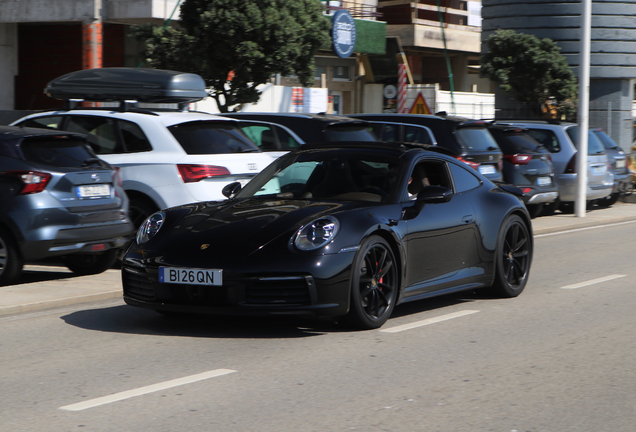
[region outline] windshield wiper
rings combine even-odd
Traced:
[[[97,164],[101,165],[101,160],[97,158],[90,158],[83,161],[82,164],[83,167],[91,165],[95,165]]]

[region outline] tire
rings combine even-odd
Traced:
[[[5,230],[0,228],[0,286],[9,285],[16,282],[19,278],[23,269],[24,261],[12,236]]]
[[[599,207],[606,208],[611,206],[616,203],[619,199],[620,197],[620,193],[614,193],[604,198],[596,200],[596,202]]]
[[[543,212],[544,208],[544,204],[530,204],[526,206],[526,207],[531,218],[533,219],[540,216]]]
[[[380,328],[390,316],[395,306],[399,290],[399,274],[396,260],[389,244],[379,236],[371,236],[363,241],[352,265],[350,281],[351,292],[350,297],[351,302],[350,309],[345,321],[356,328],[367,330]]]
[[[575,203],[573,202],[560,202],[559,207],[559,209],[562,213],[566,214],[570,214],[574,213],[575,209]]]
[[[493,293],[500,297],[507,298],[517,297],[524,289],[527,283],[533,252],[533,245],[529,230],[525,223],[519,216],[511,215],[504,222],[499,233],[495,259],[495,275],[494,282],[491,288]]]
[[[140,225],[144,222],[147,217],[159,210],[158,209],[157,206],[148,199],[144,197],[136,197],[134,196],[130,198],[129,208],[128,215],[129,213],[129,218],[135,229],[138,229]]]
[[[89,275],[101,273],[112,267],[117,260],[119,249],[111,249],[104,252],[98,253],[80,253],[66,256],[63,261],[66,266],[74,273],[78,275]]]

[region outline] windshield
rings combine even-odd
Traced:
[[[458,128],[456,131],[456,135],[457,139],[464,148],[465,150],[472,151],[500,151],[500,150],[496,142],[490,133],[486,128],[477,128],[474,127],[470,128]]]
[[[80,168],[90,165],[107,166],[106,162],[97,159],[94,153],[92,152],[84,139],[80,138],[65,136],[60,136],[56,137],[28,138],[21,143],[21,149],[24,156],[25,160],[38,164],[62,168]]]
[[[497,142],[501,150],[505,154],[516,154],[526,152],[536,152],[540,151],[541,144],[526,133],[497,131],[493,129],[492,134],[497,137]]]
[[[594,133],[599,139],[606,149],[617,149],[620,147],[603,131],[598,130],[594,131]]]
[[[588,155],[605,154],[605,148],[601,142],[597,137],[592,131],[588,131]],[[578,140],[579,126],[574,126],[567,129],[567,133],[574,145],[578,148]]]
[[[324,199],[340,201],[360,201],[383,202],[394,193],[400,161],[384,155],[371,155],[358,151],[347,152],[339,151],[322,151],[287,155],[277,160],[251,181],[237,194],[237,198],[260,197],[270,197],[294,199]]]
[[[377,141],[376,137],[369,129],[367,125],[348,124],[336,125],[329,125],[325,131],[328,141],[338,142],[351,141],[361,141],[366,142],[373,141]]]
[[[260,150],[246,138],[234,124],[215,121],[195,121],[174,125],[168,128],[188,155],[208,154],[219,154],[253,152],[259,152]]]

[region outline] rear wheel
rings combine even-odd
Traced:
[[[24,263],[23,259],[19,252],[16,244],[12,236],[5,230],[0,228],[0,286],[8,285],[16,282],[21,275]]]
[[[497,249],[495,259],[495,278],[492,287],[493,293],[501,297],[516,297],[522,292],[527,283],[531,263],[533,248],[532,241],[527,225],[519,216],[511,215],[503,224],[499,234]]]
[[[544,216],[552,216],[559,207],[560,203],[558,199],[553,202],[544,204],[541,215]]]
[[[375,329],[381,327],[390,316],[396,303],[399,287],[399,278],[397,264],[390,246],[385,240],[377,236],[372,236],[364,240],[354,260],[351,272],[351,301],[350,310],[346,318],[349,323],[357,328],[364,329]]]
[[[140,196],[134,196],[130,198],[129,211],[129,217],[135,229],[139,228],[139,227],[145,220],[149,216],[159,210],[158,209],[157,206],[147,198]]]
[[[614,193],[604,198],[596,200],[596,204],[600,207],[609,207],[616,203],[620,197],[620,193]]]
[[[118,249],[112,249],[99,253],[82,253],[69,255],[64,258],[64,263],[70,270],[79,275],[88,275],[101,273],[110,268],[111,268],[117,259]]]

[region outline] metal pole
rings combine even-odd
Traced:
[[[607,125],[607,135],[611,137],[611,127],[612,107],[612,102],[610,101],[608,102]]]
[[[578,119],[579,126],[577,162],[577,178],[576,217],[585,217],[586,209],[587,176],[587,172],[589,121],[589,96],[590,74],[591,18],[592,0],[582,0],[582,4],[581,27],[580,31],[581,37],[580,41],[579,84],[579,96]]]

